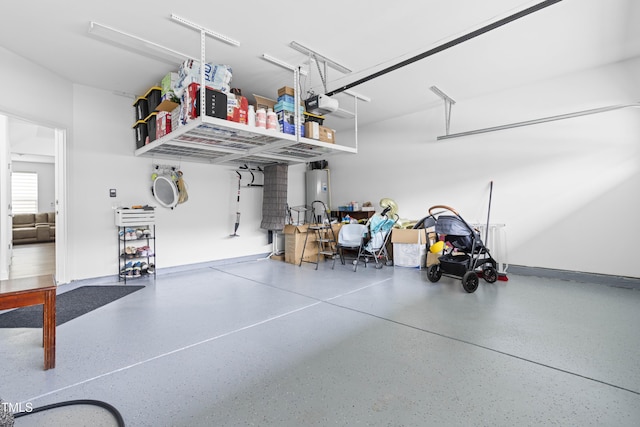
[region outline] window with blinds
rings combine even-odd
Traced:
[[[13,172],[11,175],[12,197],[12,214],[31,213],[38,213],[38,174],[34,172]]]

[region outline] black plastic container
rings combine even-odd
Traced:
[[[312,170],[325,169],[329,168],[328,167],[328,162],[325,160],[318,160],[320,161],[316,161],[310,162],[310,166]]]
[[[145,121],[147,128],[148,139],[148,143],[152,142],[156,140],[156,130],[157,118],[158,112],[153,112],[149,114],[149,115],[145,120]]]
[[[144,96],[147,100],[148,106],[148,114],[155,111],[161,102],[161,87],[155,86],[150,88]]]
[[[147,124],[144,120],[138,120],[133,126],[136,145],[136,149],[143,147],[146,143],[148,135],[148,131]]]
[[[320,126],[322,126],[325,118],[324,116],[313,114],[305,111],[304,113],[303,111],[304,122],[315,122],[319,123]]]
[[[135,110],[136,121],[143,120],[149,115],[148,100],[143,97],[138,97],[134,103],[133,106]]]
[[[206,87],[205,111],[205,115],[227,120],[227,95],[224,93]],[[200,91],[199,87],[196,96],[196,116],[198,116],[200,112]]]

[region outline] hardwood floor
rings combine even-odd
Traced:
[[[55,274],[55,242],[49,242],[45,243],[38,243],[15,245],[12,252],[12,261],[10,269],[9,278],[31,277],[32,276],[47,274]]]

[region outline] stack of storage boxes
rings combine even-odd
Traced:
[[[132,106],[134,107],[136,120],[132,128],[134,129],[134,136],[136,144],[136,149],[140,148],[145,145],[148,138],[147,124],[145,123],[145,119],[148,115],[148,103],[146,98],[142,97],[138,97]]]
[[[304,125],[306,137],[310,139],[314,139],[330,143],[335,143],[335,132],[333,129],[323,126],[324,120],[324,116],[320,116],[306,112],[304,113],[305,121]]]
[[[138,97],[134,103],[136,120],[133,126],[135,132],[136,150],[162,137],[199,116],[200,88],[194,76],[184,79],[184,62],[179,73],[171,72],[165,75],[159,86],[152,86],[144,96]],[[305,112],[302,105],[296,105],[294,88],[285,86],[278,89],[277,101],[254,95],[256,102],[254,113],[261,109],[272,108],[277,118],[280,132],[295,136],[295,109],[299,108],[300,126],[298,132],[299,136],[335,144],[335,131],[323,125],[324,117]],[[233,89],[228,93],[210,88],[207,83],[205,102],[205,115],[249,125],[249,111],[247,99],[241,95],[240,89]],[[214,66],[224,68],[230,80],[230,66]]]
[[[156,136],[157,108],[161,101],[161,87],[153,86],[147,92],[144,96],[137,98],[133,105],[135,110],[136,121],[133,127],[135,131],[136,149],[156,140]]]
[[[295,97],[293,88],[286,86],[278,89],[278,95],[277,102],[274,107],[274,111],[276,112],[279,124],[280,132],[288,134],[295,135]],[[304,128],[302,124],[302,116],[303,108],[302,106],[298,106],[300,114],[301,123],[299,132],[300,136],[304,136]]]

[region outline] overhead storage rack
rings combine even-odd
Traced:
[[[202,163],[228,165],[248,164],[259,166],[277,163],[297,164],[324,159],[328,155],[339,153],[357,153],[357,135],[355,142],[355,147],[351,147],[302,137],[299,135],[300,123],[299,112],[296,110],[296,136],[273,130],[268,130],[205,115],[205,91],[200,91],[200,112],[199,117],[148,144],[136,149],[134,155],[139,156],[168,159],[177,159]],[[200,31],[201,45],[200,63],[205,64],[205,38],[208,34],[229,43],[229,39],[191,22],[172,15],[172,19]],[[294,70],[295,105],[299,104],[299,96],[297,92],[298,70]],[[201,67],[200,87],[205,87],[204,67]]]
[[[330,154],[341,153],[358,153],[356,148],[325,142],[258,128],[250,128],[246,125],[208,116],[201,116],[189,123],[180,127],[168,134],[136,150],[134,155],[139,156],[169,159],[179,159],[201,163],[234,165],[248,163],[255,165],[264,165],[276,163],[296,164],[319,160]]]

